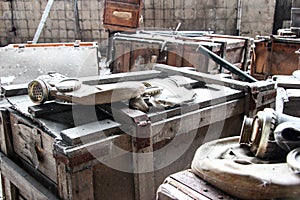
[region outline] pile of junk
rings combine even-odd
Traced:
[[[44,127],[43,132],[37,134],[51,135],[54,146],[49,155],[43,154],[43,147],[29,150],[37,153],[36,159],[29,159],[37,169],[51,178],[54,183],[52,193],[62,198],[74,198],[77,194],[76,189],[70,193],[60,193],[60,187],[74,187],[79,181],[69,182],[64,185],[61,179],[65,176],[79,177],[77,170],[81,173],[90,169],[95,177],[97,173],[105,176],[97,169],[100,165],[81,152],[89,145],[98,140],[99,134],[103,130],[114,144],[117,137],[123,138],[117,141],[128,141],[130,151],[144,151],[151,146],[150,152],[155,152],[156,145],[166,145],[177,135],[172,135],[177,126],[174,118],[183,119],[194,115],[201,118],[199,124],[191,124],[202,133],[202,120],[206,123],[207,108],[218,111],[217,107],[224,105],[229,106],[238,113],[238,118],[247,114],[242,123],[230,121],[234,114],[229,114],[227,125],[230,131],[241,130],[240,135],[227,137],[202,144],[197,141],[196,146],[200,147],[191,159],[179,164],[175,164],[168,168],[161,177],[156,177],[154,182],[151,186],[152,190],[142,190],[145,186],[143,181],[135,182],[139,190],[130,196],[154,196],[158,199],[214,199],[265,199],[298,198],[300,191],[300,120],[299,116],[291,116],[298,113],[296,109],[298,104],[297,93],[300,83],[298,70],[291,75],[277,75],[266,81],[258,81],[242,70],[210,52],[203,47],[202,51],[209,58],[217,61],[220,66],[237,76],[241,80],[235,80],[227,74],[217,78],[212,74],[198,72],[189,68],[178,68],[162,64],[153,64],[155,70],[120,73],[104,76],[91,76],[76,78],[68,72],[63,75],[52,72],[34,79],[25,84],[3,86],[2,89],[12,108],[8,108],[10,119],[26,118],[25,122],[32,126],[38,122]],[[109,124],[115,127],[91,127],[94,122],[90,121],[79,124],[79,127],[65,123],[63,118],[59,123],[49,116],[54,115],[66,117],[75,105],[96,106],[97,115],[101,115],[99,120],[110,120]],[[150,134],[137,140],[129,139],[119,132],[119,126],[126,125],[130,119],[130,124],[134,121],[137,132]],[[50,169],[56,176],[52,177],[42,167],[44,161],[55,157],[55,164]],[[20,157],[24,156],[24,151],[17,146],[24,144],[13,139],[14,150]],[[164,123],[163,128],[158,136],[152,135],[158,123]],[[203,100],[205,90],[210,94],[218,93],[219,97],[212,95],[208,101]],[[134,174],[135,178],[151,180],[146,174]],[[183,170],[191,160],[191,169],[173,174],[176,169]],[[96,191],[99,184],[94,183],[90,194],[97,197]],[[24,128],[20,128],[20,132],[12,130],[13,138],[18,138]],[[56,172],[57,167],[66,165],[66,172]],[[86,50],[96,56],[93,45]],[[115,113],[126,121],[117,121]],[[89,163],[87,168],[78,161]],[[142,160],[137,159],[138,166],[142,166]],[[165,181],[159,185],[160,179],[166,177]],[[20,51],[20,48],[12,48],[11,51]],[[94,62],[90,67],[94,66],[98,67],[98,63]],[[122,101],[121,107],[113,107]],[[152,158],[153,166],[158,161]],[[21,117],[14,117],[16,111]],[[111,176],[105,180],[113,181]],[[226,98],[221,102],[217,98]],[[57,123],[62,127],[53,127]],[[86,131],[77,133],[78,129]],[[142,142],[142,146],[134,146]],[[28,102],[28,95],[32,103]],[[233,105],[233,101],[240,103]],[[175,85],[177,89],[173,94]],[[190,152],[195,152],[191,147]],[[23,159],[28,159],[27,154]],[[1,107],[7,107],[7,103]],[[14,126],[13,120],[10,126]],[[201,111],[199,115],[194,114]]]
[[[254,41],[255,48],[253,51],[251,67],[251,75],[260,80],[267,80],[274,83],[277,93],[275,106],[266,108],[257,112],[253,117],[245,116],[242,125],[240,135],[211,141],[200,146],[194,156],[190,169],[173,174],[167,178],[158,190],[157,199],[175,199],[177,195],[182,199],[283,199],[299,199],[300,189],[300,117],[299,113],[300,79],[299,47],[300,41],[299,29],[300,4],[292,8],[292,20],[290,29],[279,29],[278,35],[266,36],[258,36]]]
[[[299,108],[300,88],[300,75],[299,50],[300,46],[299,33],[299,14],[300,8],[292,8],[293,19],[291,29],[279,30],[279,35],[263,37],[259,36],[254,41],[255,48],[253,50],[250,72],[251,76],[259,80],[266,80],[273,83],[276,90],[276,102],[273,106],[260,110],[252,116],[245,116],[241,128],[240,136],[229,137],[215,140],[202,144],[195,154],[190,169],[170,175],[159,188],[157,194],[157,199],[163,199],[167,197],[174,200],[177,195],[182,199],[200,199],[204,197],[207,199],[298,199],[300,192],[300,116]]]
[[[192,165],[192,171],[211,184],[231,195],[243,199],[298,199],[300,191],[300,120],[298,111],[299,87],[300,80],[299,61],[299,14],[300,8],[294,7],[292,10],[292,21],[290,29],[279,30],[277,36],[265,37],[260,37],[255,41],[256,49],[254,53],[255,58],[251,70],[253,76],[257,78],[266,78],[271,77],[271,81],[275,82],[277,90],[276,109],[268,108],[258,112],[253,118],[245,116],[239,138],[235,137],[217,140],[206,144],[200,147],[195,155]],[[291,54],[292,59],[284,59],[290,56]]]
[[[174,36],[164,33],[143,32],[129,35],[116,34],[112,44],[114,51],[111,55],[114,61],[110,63],[111,75],[99,76],[99,63],[97,44],[78,43],[59,46],[50,49],[58,53],[52,63],[44,59],[49,52],[45,46],[31,48],[29,44],[4,47],[2,56],[17,58],[8,60],[15,63],[6,63],[2,69],[9,69],[17,84],[2,85],[2,90],[9,103],[1,103],[2,117],[12,121],[3,125],[1,136],[12,143],[11,158],[8,149],[10,142],[2,146],[2,172],[5,180],[14,183],[23,196],[28,195],[21,181],[14,181],[12,177],[5,175],[13,168],[6,159],[6,155],[16,163],[29,163],[25,169],[35,176],[41,173],[47,181],[45,187],[51,187],[50,194],[63,199],[75,199],[80,196],[75,187],[95,198],[111,194],[109,184],[118,185],[110,172],[99,170],[102,165],[86,150],[87,146],[99,143],[98,147],[105,148],[102,158],[114,160],[125,155],[108,147],[115,143],[125,145],[129,152],[154,154],[150,161],[135,157],[130,161],[133,168],[153,166],[151,173],[133,173],[129,175],[118,171],[120,177],[126,177],[134,182],[121,189],[127,191],[128,198],[165,199],[262,199],[297,198],[300,193],[300,119],[297,111],[299,100],[297,93],[300,83],[298,70],[294,71],[292,75],[280,75],[266,74],[267,80],[258,81],[247,73],[249,61],[249,38],[208,35],[195,37],[177,36],[174,43]],[[186,140],[185,135],[197,130],[198,138],[186,153],[185,160],[171,165],[162,172],[155,169],[158,161],[155,157],[154,150],[166,146],[175,138],[179,120],[183,120],[187,125],[181,124],[184,129],[180,136],[182,144]],[[202,144],[200,138],[207,125],[216,125],[222,120],[226,121],[225,126],[234,134]],[[79,126],[65,119],[72,119],[71,109],[82,107],[76,105],[96,107],[96,120],[80,122]],[[74,56],[71,63],[57,69],[52,67],[61,66],[59,59],[70,53],[71,48]],[[140,138],[138,135],[125,134],[124,128],[130,121],[130,126],[135,128],[134,134],[147,134]],[[217,114],[222,106],[231,109],[224,120]],[[138,45],[134,51],[126,52],[124,48],[132,45]],[[87,182],[81,183],[75,180],[88,174]],[[173,173],[184,169],[190,162],[192,167],[187,171]],[[47,153],[42,145],[48,144],[51,151]],[[103,132],[109,140],[98,139]],[[101,121],[102,127],[94,127],[97,120]],[[38,63],[32,53],[41,55]],[[105,190],[102,181],[110,181]],[[64,116],[58,121],[50,116]],[[29,148],[25,143],[34,144],[36,148]],[[44,75],[46,71],[51,69],[62,73],[50,72]],[[176,57],[176,67],[170,66]],[[85,187],[81,184],[93,184],[93,187]],[[63,181],[69,177],[77,177],[66,182]],[[232,59],[236,64],[232,64],[225,59]],[[93,179],[97,176],[106,176],[102,179]],[[241,134],[237,137],[236,130],[241,130]],[[70,192],[64,193],[67,188],[73,188]],[[158,135],[153,134],[156,129],[160,131]],[[25,124],[35,128],[24,128]],[[34,141],[41,136],[41,142]],[[228,57],[233,52],[236,57]],[[212,95],[206,99],[205,93]],[[58,171],[62,165],[64,171]],[[137,65],[137,60],[144,60]],[[44,69],[39,67],[44,62]],[[242,47],[235,48],[238,43]],[[146,191],[146,183],[150,185]],[[3,189],[8,190],[4,183]],[[132,58],[128,63],[128,56]],[[125,194],[121,192],[113,195]],[[152,64],[151,58],[155,58]],[[189,68],[184,67],[187,63]]]
[[[152,199],[162,200],[183,199],[298,199],[300,194],[300,114],[299,110],[300,90],[300,63],[299,59],[300,39],[299,8],[294,8],[293,22],[288,36],[259,37],[255,40],[247,37],[220,35],[205,31],[192,32],[178,31],[138,31],[134,33],[117,32],[110,38],[106,62],[102,60],[97,42],[80,42],[59,44],[15,44],[0,48],[1,96],[0,107],[0,162],[2,187],[5,198],[36,199]],[[112,15],[107,22],[114,23],[129,12],[119,11],[118,2],[106,1]],[[176,159],[171,159],[177,152],[181,153]],[[125,167],[120,170],[111,166]]]
[[[245,116],[242,124],[240,135],[213,140],[202,145],[197,150],[191,164],[191,168],[171,175],[165,179],[164,183],[159,186],[157,193],[157,199],[177,199],[210,199],[290,199],[294,200],[299,198],[300,188],[300,120],[298,111],[299,101],[299,87],[300,79],[299,75],[300,71],[296,70],[291,76],[283,75],[279,75],[275,76],[269,81],[274,82],[277,89],[276,103],[275,108],[265,108],[259,111],[252,117]]]
[[[196,153],[192,165],[192,171],[211,184],[231,195],[243,199],[265,199],[288,198],[296,198],[299,196],[300,178],[299,179],[300,166],[299,158],[300,152],[300,127],[299,125],[300,119],[295,117],[280,113],[271,108],[267,108],[263,111],[259,111],[254,118],[245,117],[240,137],[234,137],[222,139],[207,143],[201,146]]]

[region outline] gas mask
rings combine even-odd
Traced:
[[[245,117],[244,120],[241,131],[241,135],[239,143],[242,145],[246,145],[250,147],[250,151],[257,157],[263,159],[270,160],[275,159],[275,160],[285,155],[290,151],[297,147],[300,147],[300,118],[298,118],[277,112],[271,108],[267,108],[263,111],[259,111],[255,117],[251,118]]]

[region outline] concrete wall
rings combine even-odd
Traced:
[[[238,0],[144,0],[143,15],[144,21],[142,28],[154,27],[167,28],[167,29],[174,28],[180,21],[182,24],[180,30],[211,30],[216,33],[225,34],[236,34],[238,13]],[[106,45],[107,32],[103,29],[102,24],[103,10],[104,0],[55,0],[44,29],[38,42],[72,42],[78,39],[85,41],[96,41],[102,46]],[[33,39],[36,30],[47,2],[46,0],[12,0],[12,2],[8,1],[0,1],[0,47],[12,43],[24,43]],[[258,0],[252,1],[242,0],[241,14],[240,33],[243,35],[254,36],[258,34],[267,35],[271,34],[272,30],[275,6],[275,0]]]
[[[242,2],[243,6],[242,13],[241,34],[244,35],[249,35],[253,37],[257,35],[268,35],[272,34],[274,18],[276,0],[259,0],[251,1],[243,0]]]

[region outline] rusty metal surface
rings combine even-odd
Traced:
[[[270,76],[277,75],[291,75],[294,71],[299,69],[299,56],[295,53],[300,47],[300,39],[290,38],[283,38],[277,37],[279,38],[272,38],[261,40],[256,40],[255,45],[254,55],[252,58],[251,75],[260,80],[264,80]]]

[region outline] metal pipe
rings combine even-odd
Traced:
[[[237,22],[236,27],[236,35],[239,36],[240,36],[241,25],[242,17],[242,1],[240,0],[238,0],[237,5],[237,19],[235,20],[237,20],[236,24]]]
[[[197,52],[199,52],[207,57],[208,57],[215,61],[215,62],[223,67],[232,73],[238,75],[241,80],[249,82],[257,82],[257,80],[250,75],[244,72],[237,67],[225,60],[221,58],[221,57],[214,53],[209,50],[205,47],[200,44],[198,48],[197,47]]]
[[[45,22],[46,22],[47,18],[53,4],[54,0],[50,0],[48,1],[43,14],[37,30],[34,36],[33,41],[34,44],[37,43],[38,40],[40,36],[42,30],[43,30]]]
[[[74,3],[74,8],[75,24],[75,35],[76,37],[81,39],[82,41],[81,27],[80,29],[79,18],[78,4],[78,0],[75,0]]]

